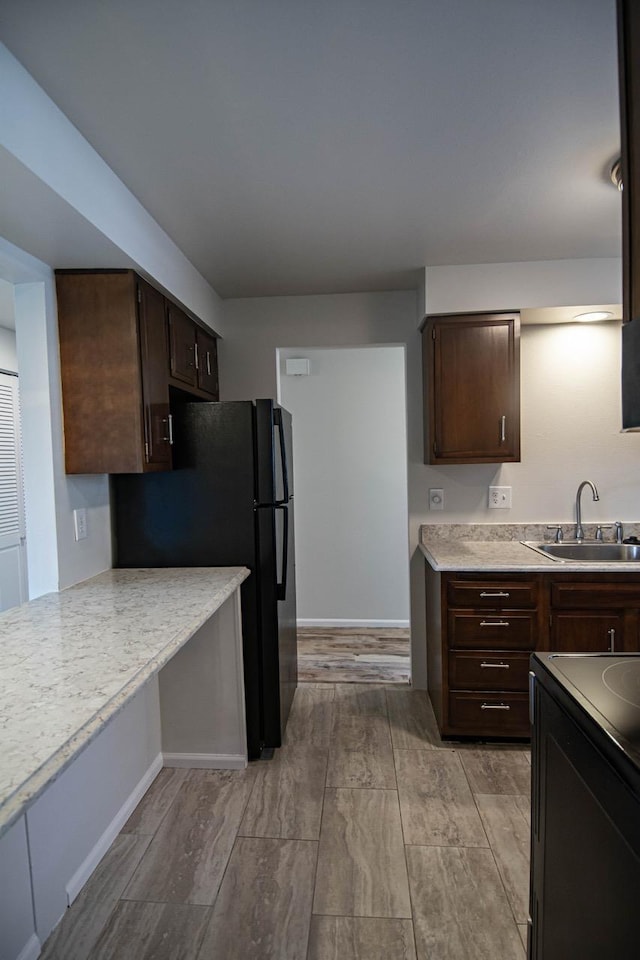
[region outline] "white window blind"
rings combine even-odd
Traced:
[[[18,459],[18,442],[16,396],[15,390],[11,386],[0,384],[0,536],[15,534],[19,535],[21,530],[20,489]]]

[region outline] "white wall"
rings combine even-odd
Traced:
[[[640,482],[637,471],[640,454],[640,441],[631,434],[620,434],[620,323],[612,322],[594,325],[572,324],[521,328],[522,462],[517,464],[464,466],[424,466],[422,472],[424,485],[445,488],[445,511],[426,515],[426,520],[467,522],[572,521],[576,487],[581,480],[589,477],[598,485],[602,501],[587,507],[588,515],[600,520],[637,520],[640,516]],[[432,267],[426,269],[426,309],[428,313],[492,310],[621,301],[621,262],[616,259]],[[511,510],[488,510],[488,484],[513,485],[513,506]]]
[[[593,504],[590,497],[584,498],[584,518],[595,521],[636,520],[640,519],[640,435],[620,432],[620,355],[621,325],[618,320],[605,323],[523,327],[521,331],[521,457],[521,463],[424,467],[428,485],[444,488],[445,511],[429,514],[427,519],[439,522],[572,522],[577,485],[582,479],[590,479],[597,484],[601,500]],[[487,500],[489,484],[513,486],[511,510],[488,510]]]
[[[15,330],[5,328],[0,325],[0,370],[10,373],[17,373],[18,368],[17,366],[16,337]]]
[[[20,399],[22,415],[29,588],[30,598],[53,591],[94,575],[111,566],[111,540],[108,479],[102,476],[68,477],[64,473],[62,420],[54,272],[47,266],[0,238],[0,274],[13,284],[16,322],[16,342],[20,379]],[[88,507],[88,538],[76,544],[73,533],[73,508]]]
[[[348,294],[300,297],[282,297],[228,300],[224,302],[226,336],[219,344],[221,399],[235,399],[277,396],[276,349],[290,345],[298,347],[348,347],[379,344],[406,345],[406,356],[409,538],[412,647],[412,679],[419,688],[426,684],[426,661],[424,591],[424,561],[417,549],[419,528],[426,512],[427,493],[422,480],[422,400],[421,345],[417,307],[418,298],[415,291]],[[367,537],[367,549],[374,550],[378,545]]]
[[[371,348],[322,350],[289,348],[280,350],[280,401],[293,416],[294,450],[297,611],[299,622],[316,624],[409,626],[407,470],[404,347]],[[304,355],[310,360],[310,376],[291,376],[286,373],[286,358]]]
[[[432,314],[490,310],[516,310],[526,308],[549,306],[565,306],[594,303],[617,303],[621,301],[621,261],[617,258],[592,259],[439,266],[425,268],[425,313]]]
[[[585,357],[581,368],[575,364],[576,342],[567,338],[575,335],[548,327],[523,328],[523,462],[518,465],[495,465],[432,467],[423,463],[421,346],[416,305],[424,296],[411,293],[361,294],[334,296],[228,300],[224,304],[227,335],[220,345],[221,388],[223,399],[276,395],[276,347],[292,344],[300,347],[403,343],[407,348],[407,406],[410,578],[413,682],[418,687],[426,683],[424,585],[424,562],[417,549],[419,524],[430,521],[487,522],[571,520],[576,484],[588,477],[600,485],[602,504],[585,504],[585,516],[598,516],[591,508],[598,508],[602,519],[636,520],[640,517],[639,439],[619,433],[619,360],[615,343],[619,328],[611,323],[582,334]],[[426,312],[449,312],[621,301],[621,265],[616,259],[426,268],[424,299]],[[486,488],[494,479],[514,485],[514,509],[491,512],[486,505]],[[428,491],[430,487],[445,487],[446,510],[441,513],[428,512]]]

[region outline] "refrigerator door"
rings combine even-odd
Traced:
[[[256,508],[260,578],[260,617],[263,634],[265,699],[264,704],[264,733],[265,745],[278,748],[281,744],[297,683],[297,643],[293,517],[293,501],[286,505]]]

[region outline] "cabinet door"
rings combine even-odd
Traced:
[[[499,314],[431,318],[423,333],[425,350],[425,378],[427,382],[425,421],[429,425],[425,460],[430,463],[508,462],[520,460],[519,345],[519,316]]]
[[[196,353],[196,326],[186,314],[173,304],[168,303],[167,307],[170,347],[170,373],[173,378],[191,386],[197,386]]]
[[[214,399],[219,399],[217,356],[217,339],[198,327],[196,331],[197,363],[197,386],[202,390],[211,394]]]
[[[145,459],[148,464],[171,466],[170,424],[170,414],[167,378],[167,362],[168,358],[164,298],[159,292],[142,280],[138,280],[139,321],[145,440]]]
[[[640,10],[635,0],[618,0],[618,34],[622,175],[624,186],[622,195],[623,271],[623,320],[636,322],[640,317],[640,190],[639,186],[640,168]]]
[[[551,620],[550,643],[552,651],[575,653],[611,652],[624,649],[624,618],[622,612],[618,611],[570,611],[554,612]]]

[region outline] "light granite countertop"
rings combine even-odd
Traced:
[[[212,568],[114,569],[55,594],[49,594],[0,615],[0,834],[5,831],[126,704],[224,603],[250,574],[245,567]]]
[[[520,542],[524,540],[538,542],[551,541],[554,537],[545,524],[426,524],[421,526],[420,537],[420,550],[435,571],[476,571],[497,572],[616,573],[627,572],[640,573],[640,562],[612,563],[561,561],[547,558]],[[636,523],[624,523],[625,535],[638,535],[640,525]],[[584,525],[587,538],[595,537],[595,525]],[[569,538],[574,525],[563,524],[565,536]]]

